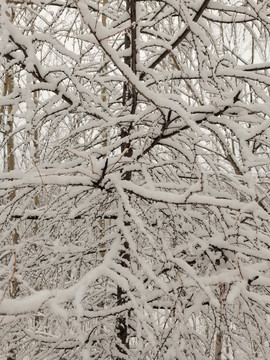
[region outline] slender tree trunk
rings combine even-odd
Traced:
[[[216,336],[215,351],[215,360],[221,360],[222,352],[222,333],[220,329],[219,328]]]
[[[221,360],[222,356],[223,335],[222,326],[224,310],[224,302],[225,296],[227,292],[227,287],[225,283],[221,283],[219,286],[219,301],[220,305],[219,322],[218,326],[216,330],[217,334],[216,333],[215,350],[215,355],[214,359],[217,360]]]
[[[99,221],[100,233],[100,238],[101,242],[100,246],[100,253],[101,257],[104,257],[105,253],[104,249],[106,244],[102,243],[102,239],[104,235],[105,226],[105,222],[104,219],[100,219]],[[106,92],[106,88],[104,86],[101,91],[102,101],[105,103],[107,100]],[[107,146],[108,142],[108,135],[106,131],[103,135],[103,139],[102,146],[105,147]],[[102,25],[105,27],[107,27],[107,19],[106,15],[102,14]],[[108,4],[108,0],[103,0],[103,7]],[[103,54],[103,59],[105,62],[105,54]],[[105,72],[107,67],[104,68]]]
[[[14,141],[13,133],[14,127],[14,123],[13,108],[10,104],[5,112],[4,108],[1,109],[2,115],[1,121],[6,121],[6,127],[5,138],[7,139],[6,144],[6,158],[5,171],[12,172],[15,168]],[[11,298],[17,298],[19,291],[19,285],[18,281],[16,277],[16,273],[17,261],[16,252],[14,252],[14,256],[12,274],[8,284],[5,290],[5,294],[8,291]],[[12,70],[6,72],[4,82],[4,88],[3,95],[5,96],[13,93],[14,87],[14,80]],[[15,339],[13,339],[9,350],[7,356],[7,360],[16,360],[16,350],[14,346]],[[12,241],[13,245],[17,245],[19,242],[19,235],[16,228],[14,229],[12,235]],[[9,194],[9,202],[13,201],[16,195],[15,189]],[[9,16],[12,23],[15,17],[13,10],[11,10]]]
[[[15,165],[14,154],[13,152],[14,148],[14,144],[12,134],[13,128],[12,109],[12,105],[8,106],[7,111],[5,111],[5,107],[1,105],[0,112],[0,124],[6,122],[6,126],[7,130],[5,136],[7,140],[7,144],[4,150],[4,160],[3,171],[10,171],[14,169]],[[9,95],[13,90],[13,79],[12,74],[6,72],[5,74],[3,90],[3,96]],[[16,270],[15,264],[14,266],[12,278],[7,285],[6,290],[5,288],[4,294],[9,291],[11,296],[14,297],[15,293],[17,292],[18,286],[14,276],[14,270]],[[7,360],[15,360],[16,357],[14,349],[10,349],[7,355]],[[18,242],[18,235],[16,229],[12,236],[14,245]],[[12,191],[9,196],[9,200],[12,201],[15,196],[15,191]],[[16,260],[16,257],[14,257],[14,264]]]
[[[137,50],[136,41],[137,35],[136,22],[137,18],[136,13],[136,0],[128,0],[126,3],[126,7],[127,11],[130,15],[130,20],[133,25],[130,30],[130,34],[125,34],[125,49],[131,48],[131,56],[125,57],[125,63],[130,66],[133,72],[136,73],[137,57]],[[117,345],[118,351],[124,355],[126,355],[130,345],[128,335],[128,314],[123,314],[117,318],[116,329],[116,333],[120,344]],[[124,107],[130,107],[130,114],[135,114],[137,105],[137,92],[134,86],[130,87],[126,81],[123,87],[123,97],[122,102]],[[128,267],[130,262],[130,254],[129,243],[123,238],[123,249],[120,253],[120,263],[122,267]],[[126,294],[121,286],[117,286],[117,305],[123,305],[126,301]],[[124,153],[124,156],[130,158],[133,154],[133,150],[129,141],[126,142],[121,145],[121,152]],[[131,122],[130,126],[121,130],[121,138],[128,137],[133,126]],[[125,173],[124,180],[131,180],[132,176],[131,171]],[[117,360],[123,359],[124,357],[118,356]],[[128,226],[128,223],[124,224]]]
[[[7,159],[6,167],[8,172],[13,171],[15,168],[14,142],[13,134],[14,126],[14,120],[12,112],[12,107],[10,104],[7,109],[7,114],[6,112],[7,118],[6,124],[7,126],[7,130],[5,134],[7,141],[6,149]],[[19,292],[19,284],[15,274],[16,274],[16,265],[17,261],[16,257],[16,253],[14,251],[14,261],[12,273],[12,279],[10,282],[8,290],[11,298],[16,298]],[[6,96],[12,93],[14,88],[14,84],[13,75],[10,73],[6,73],[5,80]],[[17,245],[19,242],[19,236],[17,230],[18,229],[14,229],[12,235],[12,239],[13,245]],[[7,356],[7,360],[16,360],[16,352],[14,348],[11,348]],[[13,190],[9,196],[9,201],[13,201],[16,195],[15,190]]]
[[[13,134],[14,126],[14,121],[12,113],[12,106],[10,105],[7,112],[7,130],[6,134],[7,142],[7,171],[9,172],[15,170],[14,142]],[[12,94],[14,86],[13,78],[12,74],[6,74],[7,90],[7,94]],[[19,292],[18,283],[14,275],[12,282],[12,286],[10,292],[11,297],[15,298]],[[19,236],[16,229],[15,229],[12,236],[13,243],[14,245],[18,244]],[[15,198],[16,194],[14,189],[10,194],[9,199],[11,202]],[[16,261],[16,257],[15,259],[14,261]]]

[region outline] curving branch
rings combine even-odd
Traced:
[[[172,50],[182,42],[187,36],[190,32],[191,31],[190,27],[187,26],[183,31],[181,34],[171,45],[171,49],[170,49],[167,49],[155,60],[153,62],[148,68],[153,69],[169,54],[171,53],[171,50],[172,48]],[[193,19],[193,22],[197,22],[207,7],[210,1],[211,0],[205,0],[198,11],[195,15]],[[146,75],[145,71],[144,73],[141,74],[140,79],[141,81]]]

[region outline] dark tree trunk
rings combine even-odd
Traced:
[[[130,20],[133,25],[130,30],[130,34],[125,34],[125,49],[131,48],[131,56],[125,58],[125,63],[130,66],[133,72],[136,73],[136,62],[137,57],[136,42],[136,0],[126,0],[126,7],[127,11],[130,15]],[[124,357],[118,356],[117,360],[120,360],[126,357],[129,346],[129,340],[128,336],[129,332],[128,325],[128,313],[125,313],[117,318],[116,329],[116,333],[119,341],[117,347],[118,351],[123,354]],[[123,96],[122,101],[123,107],[130,108],[130,113],[135,115],[137,104],[137,90],[133,85],[130,89],[130,86],[126,80],[123,87]],[[128,267],[130,262],[130,257],[129,244],[127,240],[123,238],[123,250],[119,253],[121,267]],[[133,150],[130,141],[126,141],[122,143],[121,150],[125,157],[131,158],[133,154]],[[126,294],[121,286],[117,286],[117,305],[123,305],[127,300]],[[128,137],[132,128],[132,123],[129,127],[121,129],[121,138]],[[131,180],[132,176],[130,171],[122,175],[125,180]],[[125,226],[129,225],[126,221]]]

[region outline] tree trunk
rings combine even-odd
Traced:
[[[222,334],[221,330],[218,330],[216,337],[215,350],[215,360],[221,360],[222,352]]]
[[[136,33],[136,0],[128,0],[126,3],[126,7],[127,11],[130,15],[130,20],[133,25],[130,30],[130,36],[126,32],[125,37],[125,49],[131,48],[131,56],[125,57],[124,61],[132,70],[136,75],[137,52],[136,41],[137,34]],[[124,355],[127,355],[127,349],[129,349],[128,326],[128,314],[124,314],[117,317],[116,328],[116,332],[119,342],[117,346],[118,351]],[[123,88],[123,94],[122,103],[124,107],[129,106],[131,114],[135,114],[137,105],[137,90],[133,85],[130,90],[129,84],[125,81]],[[130,262],[130,256],[129,243],[123,237],[123,249],[120,253],[120,263],[122,267],[127,267]],[[122,143],[121,150],[125,157],[132,158],[133,152],[130,141]],[[121,286],[117,286],[117,305],[123,305],[126,301],[126,294]],[[129,136],[132,125],[131,123],[130,126],[121,130],[121,137],[124,138]],[[131,172],[129,171],[124,174],[123,180],[131,181],[132,176]],[[117,360],[121,360],[122,356],[118,356]],[[128,226],[128,223],[124,224]]]
[[[12,107],[10,104],[7,109],[7,119],[6,123],[7,127],[7,130],[5,135],[7,139],[6,151],[7,157],[6,168],[8,172],[13,171],[15,168],[14,142],[13,134],[14,126],[14,120],[12,112]],[[15,275],[16,273],[16,253],[14,253],[14,263],[11,278],[6,289],[9,293],[11,298],[16,298],[19,292],[19,284],[17,279]],[[6,96],[12,93],[14,88],[14,84],[13,75],[10,73],[6,73],[5,80]],[[13,245],[17,245],[19,242],[19,237],[18,233],[16,229],[13,229],[12,240]],[[8,353],[7,360],[16,360],[16,352],[14,348],[11,348]],[[15,189],[9,194],[9,200],[11,201],[16,197]]]

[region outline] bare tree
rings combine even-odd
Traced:
[[[266,359],[269,346],[269,193],[269,50],[270,8],[267,1],[168,1],[115,0],[101,1],[79,0],[67,2],[39,0],[31,1],[10,0],[1,5],[1,68],[2,80],[12,69],[13,85],[7,92],[5,79],[1,84],[1,157],[8,142],[12,141],[18,166],[0,174],[1,298],[0,308],[1,352],[7,356],[7,341],[16,349],[16,359],[178,359]],[[14,275],[14,255],[16,260],[16,278],[20,291],[14,299],[7,290]],[[19,242],[10,241],[11,229],[16,229]],[[13,127],[6,127],[11,106]],[[8,15],[11,8],[16,15],[13,22]]]

